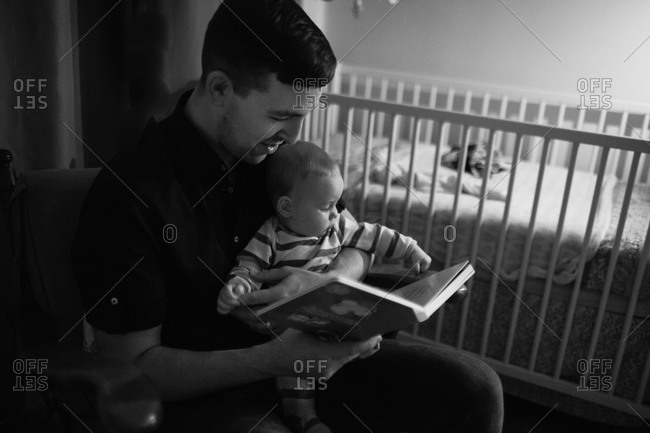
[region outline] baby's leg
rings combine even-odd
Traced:
[[[307,380],[297,377],[280,377],[276,379],[276,385],[282,408],[287,426],[295,433],[332,433],[330,429],[320,421],[316,413],[315,406],[315,390],[312,385],[310,389]]]

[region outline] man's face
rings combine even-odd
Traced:
[[[266,156],[275,152],[280,144],[293,144],[297,139],[304,118],[309,112],[304,101],[318,101],[322,91],[318,88],[305,89],[300,92],[295,91],[292,86],[278,81],[275,75],[271,73],[266,91],[251,90],[245,98],[232,92],[226,100],[221,125],[218,132],[221,145],[237,160],[243,159],[246,163],[259,164]]]

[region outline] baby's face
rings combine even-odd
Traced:
[[[336,205],[342,194],[344,185],[340,174],[336,173],[330,176],[314,174],[307,177],[305,181],[298,184],[292,194],[293,214],[286,222],[290,230],[303,236],[319,236],[327,230],[338,215]]]

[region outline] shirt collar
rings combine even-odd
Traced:
[[[177,153],[178,159],[176,163],[177,168],[182,172],[191,172],[196,175],[221,175],[225,172],[226,166],[220,157],[210,146],[202,136],[196,126],[190,121],[185,112],[185,108],[188,100],[193,90],[189,90],[182,95],[169,119],[171,138],[177,145]]]

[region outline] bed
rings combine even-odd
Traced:
[[[350,210],[360,220],[383,223],[416,238],[433,257],[436,270],[468,258],[478,272],[470,284],[470,297],[461,305],[446,306],[430,320],[403,334],[403,338],[433,344],[446,344],[482,358],[499,372],[508,392],[594,420],[629,425],[639,424],[639,416],[650,419],[650,395],[648,391],[650,334],[650,280],[649,261],[650,187],[647,183],[648,125],[648,114],[637,137],[605,134],[605,122],[594,132],[562,127],[561,122],[543,124],[526,121],[526,113],[515,119],[455,110],[452,102],[443,107],[376,99],[370,90],[362,98],[341,94],[327,94],[327,108],[311,115],[303,129],[303,138],[320,143],[341,165],[346,184],[345,199]],[[482,143],[487,150],[484,173],[480,178],[465,170],[466,153],[471,143]],[[454,147],[460,150],[459,166],[454,170],[440,163]],[[605,365],[598,374],[582,374],[584,363]],[[584,388],[596,376],[610,386]],[[487,175],[497,162],[506,167],[502,172]]]

